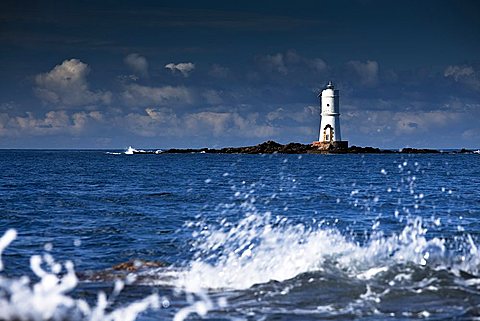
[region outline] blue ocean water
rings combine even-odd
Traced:
[[[2,253],[4,269],[0,274],[0,320],[129,320],[181,320],[185,318],[213,320],[375,320],[446,319],[468,320],[480,318],[480,254],[478,250],[480,227],[480,154],[286,155],[161,154],[157,155],[126,155],[110,151],[2,150],[0,154],[0,236],[14,229],[17,236]],[[112,270],[113,265],[134,260],[162,262],[165,266],[144,266],[134,271]],[[76,276],[72,273],[68,260],[73,263]],[[106,294],[106,304],[102,300],[102,292]]]

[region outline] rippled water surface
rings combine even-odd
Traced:
[[[208,154],[134,155],[114,154],[104,151],[4,151],[0,152],[0,229],[3,269],[0,273],[0,320],[174,320],[193,319],[220,320],[405,320],[416,319],[471,320],[480,318],[480,222],[480,154],[384,155],[214,155]],[[124,261],[132,264],[118,267]]]

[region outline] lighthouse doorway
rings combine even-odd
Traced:
[[[325,126],[323,133],[324,142],[329,142],[333,141],[334,130],[333,129],[330,124],[329,124]]]

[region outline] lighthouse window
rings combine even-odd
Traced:
[[[331,105],[327,104],[327,107]]]

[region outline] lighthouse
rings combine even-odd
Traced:
[[[319,135],[319,140],[312,144],[321,150],[340,149],[340,150],[348,148],[348,141],[342,141],[340,126],[339,96],[339,90],[335,89],[331,81],[330,81],[325,88],[319,95],[321,110],[321,117]]]

